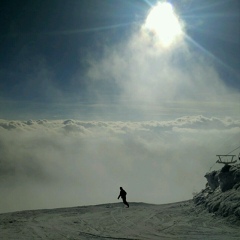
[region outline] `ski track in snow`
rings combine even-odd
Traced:
[[[55,239],[62,240],[67,239],[71,240],[108,239],[113,240],[117,239],[122,240],[167,239],[194,240],[196,239],[203,240],[223,240],[240,239],[240,226],[232,225],[222,218],[213,215],[196,209],[192,202],[186,200],[185,202],[161,205],[155,205],[140,203],[131,203],[130,208],[126,208],[121,204],[106,204],[94,206],[67,208],[47,210],[25,211],[12,213],[0,214],[0,240],[6,240],[17,239],[21,240],[48,239]]]

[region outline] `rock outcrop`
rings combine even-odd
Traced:
[[[196,205],[200,205],[205,207],[209,212],[218,214],[222,216],[231,218],[234,221],[240,221],[240,164],[231,166],[226,164],[221,170],[208,173],[205,176],[208,182],[205,189],[204,189],[199,193],[195,195],[193,199]]]

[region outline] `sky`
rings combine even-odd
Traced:
[[[0,188],[6,197],[0,199],[1,212],[27,209],[95,204],[105,202],[115,202],[120,184],[130,190],[128,197],[133,201],[163,203],[189,199],[194,191],[200,190],[205,183],[204,175],[216,161],[216,154],[226,154],[239,147],[240,131],[240,2],[235,0],[182,0],[176,1],[130,0],[54,0],[50,1],[40,0],[5,0],[0,3],[0,151]],[[164,10],[149,20],[153,9],[158,10],[157,6],[165,6]],[[170,5],[173,13],[172,17],[162,19]],[[173,32],[172,27],[176,21],[179,25],[178,32]]]

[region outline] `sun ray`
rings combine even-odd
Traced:
[[[149,2],[151,1],[146,0],[142,0],[146,3],[147,3],[148,6],[152,7],[153,5],[153,4]]]
[[[214,38],[226,43],[238,43],[236,36],[231,34],[226,34],[226,31],[215,31],[216,27],[215,22],[227,24],[224,21],[234,21],[235,18],[237,23],[239,19],[239,15],[237,10],[229,12],[222,9],[226,4],[234,1],[230,0],[220,0],[216,2],[214,2],[195,5],[195,8],[190,8],[186,11],[181,11],[181,16],[184,21],[187,25],[185,33],[184,31],[184,36],[187,41],[194,46],[200,51],[210,58],[216,65],[220,69],[224,69],[231,77],[235,78],[240,79],[240,74],[232,67],[229,64],[226,59],[225,61],[220,58],[209,49],[204,47],[201,41],[205,41],[205,46],[207,41],[206,36]],[[191,33],[187,34],[188,31],[193,33],[197,33],[199,37],[203,35],[204,39],[197,39],[197,37],[190,37]],[[223,72],[223,70],[220,71]]]
[[[192,38],[186,34],[185,33],[185,38],[191,43],[199,49],[204,53],[211,59],[212,59],[219,65],[230,72],[234,75],[239,79],[240,79],[240,75],[231,67],[220,59],[213,54],[205,48],[202,46]]]
[[[195,8],[188,11],[185,11],[181,13],[185,15],[189,12],[192,14],[192,13],[197,12],[201,10],[208,9],[213,7],[218,6],[222,4],[226,4],[224,3],[229,2],[229,3],[233,0],[224,0],[220,1],[220,0],[213,3],[211,3],[209,4],[210,3],[200,6],[202,5],[198,5],[198,7],[195,7]]]
[[[135,23],[133,22],[129,22],[127,23],[123,23],[119,24],[111,25],[104,26],[91,28],[81,29],[74,29],[70,30],[54,31],[45,33],[45,34],[50,35],[67,35],[83,33],[92,32],[103,31],[112,29],[125,27],[131,25]]]

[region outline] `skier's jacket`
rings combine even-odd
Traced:
[[[124,190],[122,189],[121,188],[120,193],[118,197],[119,199],[119,197],[123,198],[125,198],[127,194],[128,193]]]

